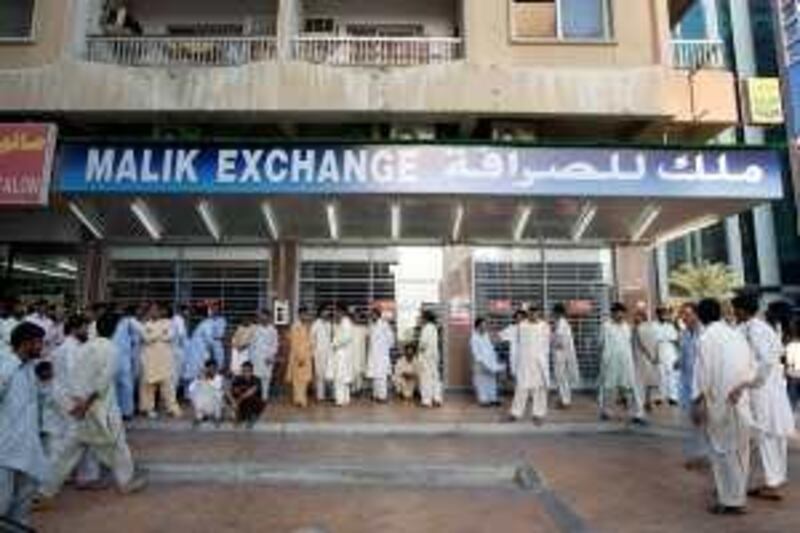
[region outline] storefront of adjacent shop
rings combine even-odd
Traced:
[[[782,165],[776,153],[756,150],[682,150],[410,144],[118,144],[66,141],[60,145],[55,174],[56,204],[64,219],[80,225],[84,249],[80,261],[84,300],[135,302],[154,299],[174,304],[221,300],[232,323],[266,305],[290,319],[300,305],[344,304],[360,311],[377,306],[393,316],[400,339],[411,339],[420,308],[434,309],[442,325],[443,368],[449,387],[468,385],[470,364],[467,344],[473,318],[486,315],[495,327],[505,325],[519,305],[536,304],[548,309],[558,302],[566,302],[576,331],[579,356],[587,386],[597,373],[597,343],[600,324],[612,300],[652,303],[651,243],[740,211],[760,201],[780,197]]]

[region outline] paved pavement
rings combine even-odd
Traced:
[[[437,411],[402,410],[378,405],[368,421],[358,419],[358,411],[369,411],[369,406],[358,406],[352,412],[325,407],[297,415],[290,408],[273,409],[265,417],[259,431],[232,430],[189,431],[182,423],[142,424],[129,435],[136,458],[152,477],[151,486],[142,493],[124,498],[111,491],[84,494],[68,490],[58,499],[54,510],[36,515],[36,523],[44,532],[143,532],[292,531],[361,532],[545,532],[554,531],[659,532],[787,532],[800,530],[800,450],[790,452],[791,485],[782,504],[752,502],[747,517],[718,518],[704,511],[711,494],[710,475],[685,471],[681,465],[679,416],[666,410],[654,416],[655,427],[643,432],[614,423],[608,431],[597,425],[587,399],[573,411],[553,413],[548,432],[530,432],[531,422],[507,425],[505,435],[469,431],[470,427],[493,426],[499,413],[474,409],[465,402]],[[328,428],[324,431],[272,432],[270,426],[306,424],[313,421]],[[419,434],[405,428],[457,425],[462,431]],[[352,433],[349,426],[375,425],[373,433]],[[398,429],[390,435],[376,430],[385,425]]]

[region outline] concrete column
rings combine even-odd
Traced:
[[[755,237],[760,275],[760,286],[777,286],[781,284],[773,215],[771,205],[766,204],[755,209],[754,214]],[[756,68],[752,23],[750,15],[748,0],[729,0],[736,61],[737,75],[740,80],[756,75]],[[744,132],[746,144],[762,145],[765,139],[763,129],[746,125]]]
[[[740,226],[739,215],[728,217],[725,221],[725,225],[728,260],[728,265],[743,283],[745,278],[743,253]]]
[[[656,265],[658,292],[658,301],[663,303],[669,300],[669,273],[667,253],[667,244],[658,244],[655,249],[656,259]]]
[[[292,39],[299,33],[302,7],[301,0],[279,0],[277,23],[277,41],[278,57],[280,61],[288,61],[292,59]]]
[[[629,245],[630,246],[615,246],[614,255],[615,281],[617,288],[618,299],[632,309],[640,305],[645,305],[649,310],[654,307],[656,292],[653,262],[653,256],[650,247]]]
[[[701,0],[703,10],[706,35],[707,39],[720,39],[719,25],[718,0]]]

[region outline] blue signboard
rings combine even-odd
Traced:
[[[781,160],[772,150],[673,150],[422,145],[277,144],[229,145],[133,145],[69,143],[62,146],[57,186],[62,193],[73,194],[387,194],[457,194],[461,195],[695,198],[774,199],[782,197]]]

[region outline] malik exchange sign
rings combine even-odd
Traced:
[[[774,199],[782,197],[781,162],[777,154],[770,151],[590,149],[536,148],[424,145],[253,145],[249,146],[65,144],[61,154],[59,189],[62,193],[87,194],[441,194],[517,196],[535,195],[552,196]]]

